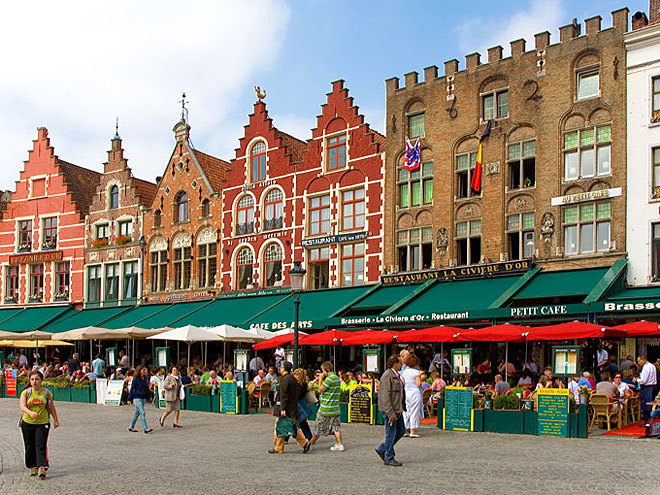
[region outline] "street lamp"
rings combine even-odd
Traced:
[[[301,261],[294,261],[293,266],[289,271],[291,283],[291,289],[294,295],[294,345],[294,350],[293,365],[294,369],[298,369],[299,363],[299,313],[300,299],[299,295],[303,288],[303,282],[306,271],[301,265]]]
[[[143,282],[144,265],[144,261],[147,244],[144,236],[142,235],[139,240],[139,246],[141,255],[140,259],[139,280],[139,284],[138,291],[139,289],[138,299],[138,305],[142,301],[142,297],[144,292],[143,290],[144,280]]]

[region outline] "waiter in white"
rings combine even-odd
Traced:
[[[654,365],[648,361],[646,355],[640,355],[637,359],[637,361],[640,371],[637,383],[639,387],[644,422],[648,421],[652,407],[652,406],[646,404],[653,401],[653,391],[657,383],[656,369]]]

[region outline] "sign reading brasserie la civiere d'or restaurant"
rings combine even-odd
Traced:
[[[531,269],[534,263],[529,259],[515,261],[492,263],[469,266],[439,269],[411,273],[391,274],[381,276],[381,282],[383,286],[397,285],[416,284],[423,283],[429,280],[435,280],[442,282],[457,280],[476,279],[488,277],[503,276],[512,275],[525,272]]]

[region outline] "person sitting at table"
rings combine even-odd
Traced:
[[[578,381],[578,385],[580,388],[585,387],[590,390],[592,390],[593,389],[591,381],[589,379],[591,376],[589,372],[588,371],[584,371],[581,378]]]
[[[206,366],[205,365],[202,369],[202,374],[200,378],[200,382],[201,384],[205,384],[208,379],[210,375],[210,368]]]
[[[573,376],[568,379],[568,387],[569,391],[573,396],[577,404],[578,402],[579,405],[579,393],[580,387],[578,384],[578,376]]]
[[[264,369],[259,369],[256,375],[253,380],[252,380],[257,387],[259,387],[260,382],[265,379],[265,373]]]
[[[604,394],[610,397],[619,397],[619,392],[617,386],[612,382],[610,373],[606,371],[601,373],[601,381],[597,385],[595,391],[598,394]]]
[[[537,375],[539,371],[539,368],[533,358],[530,358],[527,363],[523,366],[523,370],[527,370],[530,374],[531,375]]]
[[[495,382],[495,386],[494,388],[496,392],[497,395],[503,395],[510,387],[508,383],[504,381],[503,382],[503,378],[501,374],[497,374],[494,378]]]
[[[234,373],[231,371],[227,371],[224,376],[224,380],[230,381],[234,381]]]
[[[620,397],[627,398],[631,396],[631,390],[628,384],[623,381],[622,373],[616,373],[614,380],[614,383],[617,388]]]
[[[637,393],[638,389],[634,379],[634,372],[633,368],[636,366],[632,365],[634,366],[623,371],[623,376],[622,383],[628,384],[628,387],[631,391]]]
[[[528,388],[532,386],[532,379],[530,375],[530,373],[528,369],[523,369],[523,370],[517,384],[519,387]]]
[[[498,367],[498,370],[499,374],[503,374],[507,373],[509,378],[510,377],[514,377],[516,373],[516,370],[514,365],[510,362],[501,361]]]
[[[477,365],[475,369],[478,374],[490,374],[491,372],[491,363],[490,361],[487,357],[484,361]]]
[[[275,370],[275,367],[271,365],[268,369],[268,373],[266,374],[265,379],[271,382],[272,385],[277,384],[278,380],[278,376]]]
[[[613,376],[618,372],[620,371],[619,367],[616,362],[617,361],[616,356],[613,355],[609,357],[609,361],[605,367],[604,366],[604,370],[609,371],[611,376]]]
[[[635,365],[634,359],[632,355],[627,355],[624,360],[624,361],[621,362],[619,367],[621,372],[623,372],[629,369],[633,366]]]
[[[544,374],[539,377],[539,378],[538,382],[535,388],[535,392],[536,391],[541,388],[548,388],[550,384],[550,379],[549,381],[548,377]]]
[[[655,398],[655,402],[656,408],[650,412],[650,419],[660,418],[660,391]]]
[[[431,386],[429,382],[428,384],[428,377],[426,373],[424,372],[423,371],[420,375],[421,383],[421,387],[422,393],[424,389],[432,387]]]
[[[211,386],[219,384],[220,380],[217,374],[213,369],[209,373],[209,377],[207,381],[203,384]]]

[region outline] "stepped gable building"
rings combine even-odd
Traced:
[[[458,60],[445,62],[443,76],[434,65],[425,69],[423,82],[415,71],[405,75],[404,87],[396,77],[386,81],[388,151],[387,158],[386,195],[384,265],[385,272],[406,272],[532,258],[546,269],[607,265],[625,256],[626,154],[625,92],[626,88],[624,37],[628,24],[628,9],[612,12],[613,26],[603,30],[599,16],[559,28],[560,40],[553,43],[549,32],[537,33],[533,49],[529,49],[523,39],[510,42],[511,55],[504,58],[502,46],[490,47],[484,64],[479,53],[467,54],[465,67],[459,70]],[[403,168],[406,139],[415,140],[421,138],[422,167],[410,173]],[[482,147],[482,172],[479,189],[472,189],[477,159],[481,141]],[[490,134],[480,141],[490,121]]]
[[[224,292],[289,286],[288,272],[294,261],[301,261],[307,272],[305,286],[309,289],[358,285],[377,281],[381,271],[383,176],[385,137],[370,129],[359,112],[342,81],[335,81],[310,139],[305,143],[275,128],[262,101],[256,102],[238,149],[223,192],[223,260],[222,279]]]
[[[92,200],[86,220],[85,249],[85,301],[88,306],[113,306],[125,304],[135,304],[141,295],[143,251],[146,246],[144,238],[144,210],[151,205],[156,188],[155,184],[134,177],[124,155],[121,138],[117,133],[111,142],[111,149],[108,153],[108,160],[104,165],[104,171]]]
[[[183,118],[174,128],[176,143],[163,175],[158,181],[151,205],[144,217],[144,233],[146,254],[143,273],[143,300],[150,302],[169,302],[212,297],[218,290],[218,243],[222,220],[221,192],[229,169],[229,163],[193,148],[189,138],[190,126]]]
[[[72,303],[83,305],[83,272],[84,258],[85,217],[101,177],[98,173],[61,160],[54,152],[46,128],[39,128],[37,138],[16,184],[16,188],[0,223],[0,263],[2,267],[2,303],[27,305]]]

